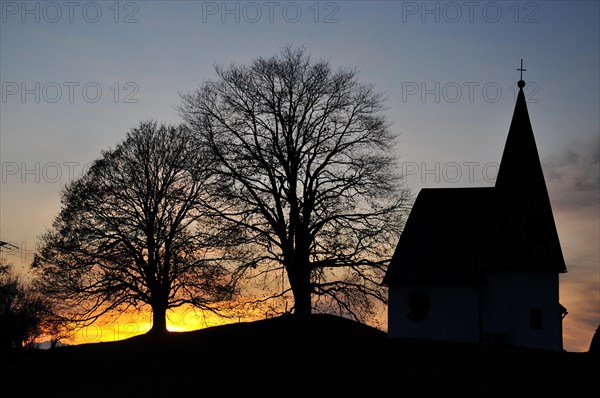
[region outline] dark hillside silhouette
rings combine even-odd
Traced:
[[[22,393],[45,392],[79,393],[83,396],[172,396],[185,393],[202,394],[227,391],[266,392],[280,391],[283,395],[296,388],[284,381],[293,377],[303,381],[297,388],[303,389],[316,384],[323,388],[332,387],[339,391],[370,388],[371,394],[397,386],[427,383],[464,384],[498,383],[569,384],[595,383],[600,365],[600,357],[584,353],[563,353],[518,348],[417,340],[388,339],[385,332],[348,319],[330,315],[314,315],[304,320],[289,316],[213,327],[191,332],[170,333],[165,336],[142,335],[121,341],[55,348],[47,351],[29,351],[11,360],[0,373],[6,382],[17,383]]]

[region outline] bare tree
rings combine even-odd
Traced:
[[[29,282],[24,279],[22,275],[13,272],[12,265],[0,263],[0,350],[17,349],[30,346],[43,334],[51,314],[50,302],[46,300],[33,289]]]
[[[204,167],[208,159],[192,145],[189,130],[184,126],[169,126],[151,121],[142,123],[129,131],[124,140],[115,149],[104,151],[83,176],[69,184],[62,192],[62,207],[51,228],[41,238],[41,247],[32,265],[38,277],[38,288],[54,300],[61,315],[82,325],[93,322],[102,315],[115,310],[139,309],[147,304],[152,310],[152,332],[166,333],[166,310],[189,304],[204,310],[218,312],[217,303],[231,298],[232,291],[229,287],[226,268],[208,244],[210,226],[201,207],[210,178]]]
[[[249,65],[216,66],[217,79],[206,81],[191,93],[181,95],[180,113],[195,134],[201,147],[209,149],[215,157],[214,170],[225,181],[213,194],[212,214],[223,222],[223,227],[244,232],[248,249],[255,256],[238,270],[238,278],[255,268],[263,275],[285,271],[287,285],[266,298],[275,298],[292,291],[294,302],[292,312],[303,317],[320,308],[361,319],[373,309],[373,303],[387,303],[387,296],[380,283],[399,236],[410,195],[395,167],[394,147],[398,138],[385,118],[385,96],[376,92],[373,85],[359,82],[357,71],[352,69],[333,70],[328,61],[314,61],[305,48],[288,45],[279,54],[269,58],[257,58]]]

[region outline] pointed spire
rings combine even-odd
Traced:
[[[502,242],[510,259],[505,257],[503,263],[509,262],[516,266],[531,269],[565,272],[566,268],[560,246],[549,197],[523,90],[525,82],[521,79],[518,83],[519,90],[495,185],[500,199],[499,205],[503,208],[505,220],[510,227],[505,232]],[[524,70],[521,63],[521,76]],[[516,263],[522,261],[521,265]]]
[[[507,184],[515,184],[522,185],[523,188],[532,187],[532,183],[536,186],[536,190],[546,190],[545,182],[529,116],[525,96],[523,90],[525,82],[521,79],[518,83],[519,89],[512,119],[496,182],[496,187],[501,187]]]

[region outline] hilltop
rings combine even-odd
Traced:
[[[493,383],[576,384],[595,383],[600,367],[600,356],[587,353],[553,352],[498,346],[389,339],[384,331],[344,318],[321,314],[302,321],[290,316],[217,326],[190,332],[173,332],[159,339],[146,334],[119,341],[66,346],[53,349],[28,351],[10,358],[6,369],[0,369],[4,382],[18,383],[26,393],[77,393],[83,396],[143,396],[172,396],[178,393],[218,391],[229,392],[243,386],[252,390],[261,385],[267,389],[284,382],[302,389],[315,382],[322,387],[341,383],[347,388],[355,383],[384,391],[401,383],[407,384],[418,383],[472,384]]]

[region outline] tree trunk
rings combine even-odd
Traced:
[[[286,266],[288,277],[294,298],[294,315],[298,317],[310,317],[312,310],[310,276],[310,270],[308,260],[304,261],[293,261],[290,266]]]
[[[150,331],[151,334],[160,335],[167,334],[166,319],[166,305],[162,304],[152,304],[152,315],[153,319],[152,323],[152,327]]]
[[[310,316],[312,311],[311,297],[310,290],[304,286],[300,286],[299,288],[293,290],[294,297],[295,303],[295,310],[294,315],[301,318],[305,318]]]

